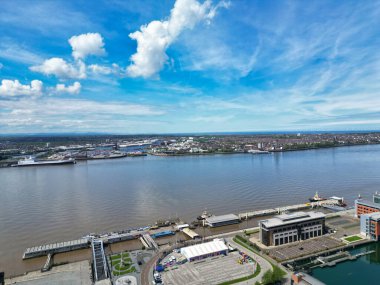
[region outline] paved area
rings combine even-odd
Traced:
[[[269,255],[277,261],[280,262],[287,260],[294,259],[300,257],[309,255],[318,252],[325,250],[331,249],[345,245],[342,241],[332,237],[328,236],[321,237],[310,239],[296,243],[292,243],[287,245],[275,247],[268,250]]]
[[[5,284],[12,284],[45,285],[57,284],[60,285],[92,285],[91,276],[91,269],[89,261],[82,261],[80,262],[71,263],[59,266],[55,266],[49,271],[43,273],[39,271],[34,271],[22,276],[17,277],[5,280]]]
[[[169,270],[162,273],[162,278],[165,284],[178,284],[197,285],[206,284],[210,285],[214,284],[218,284],[222,282],[250,275],[254,273],[254,263],[249,263],[239,264],[238,261],[240,257],[239,252],[233,252],[226,256],[223,255],[195,262],[188,262],[182,265],[176,266]]]
[[[358,218],[351,217],[346,215],[342,215],[340,216],[336,216],[332,218],[326,219],[326,226],[337,231],[333,235],[333,236],[339,239],[340,238],[353,235],[360,233],[360,222]]]
[[[261,268],[260,274],[254,278],[250,279],[248,283],[249,284],[255,284],[256,281],[260,282],[265,272],[269,270],[272,270],[272,265],[265,259],[259,255],[247,250],[247,249],[234,242],[233,242],[232,238],[227,241],[232,245],[232,246],[237,248],[237,249],[246,253],[259,263],[259,264]],[[245,282],[241,282],[243,283],[238,283],[241,284],[248,284]]]

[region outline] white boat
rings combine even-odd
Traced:
[[[55,165],[70,164],[74,164],[76,163],[75,159],[69,158],[70,159],[52,160],[45,160],[37,161],[33,159],[30,155],[30,157],[26,157],[23,159],[18,161],[17,165],[15,166],[30,166],[49,165]]]

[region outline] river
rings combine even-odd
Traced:
[[[317,191],[322,196],[343,196],[351,204],[359,193],[365,197],[380,189],[380,145],[368,145],[256,155],[246,154],[167,157],[157,157],[153,156],[79,162],[75,165],[71,165],[0,169],[0,271],[5,271],[7,276],[17,274],[41,267],[45,259],[26,261],[21,259],[24,250],[29,247],[46,243],[76,239],[90,232],[101,232],[151,224],[158,219],[178,216],[189,223],[206,208],[213,214],[236,213],[248,210],[255,210],[304,202]]]

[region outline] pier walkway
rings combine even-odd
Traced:
[[[93,263],[95,278],[96,281],[99,281],[108,278],[108,272],[106,260],[103,246],[103,242],[104,241],[100,240],[93,239],[91,244],[92,244]]]
[[[66,252],[78,249],[86,248],[90,247],[87,239],[79,239],[77,240],[69,241],[50,244],[28,248],[26,250],[23,255],[23,259],[25,259],[42,256],[46,255],[51,254]]]
[[[318,207],[329,205],[331,206],[334,205],[339,205],[340,201],[333,199],[328,199],[321,201],[317,202],[313,202],[307,203],[288,206],[269,209],[253,211],[249,212],[241,213],[238,215],[240,220],[243,220],[256,217],[270,215],[280,214],[283,212],[289,211],[293,211]]]

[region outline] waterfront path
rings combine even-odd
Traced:
[[[153,267],[159,258],[159,254],[156,254],[145,264],[142,266],[141,277],[141,284],[144,285],[150,285],[152,284],[153,276]]]
[[[272,265],[265,259],[261,256],[236,243],[231,239],[228,239],[228,241],[232,246],[237,248],[239,250],[246,253],[250,256],[255,260],[257,261],[261,268],[259,275],[249,280],[248,282],[246,281],[238,283],[239,284],[254,284],[256,281],[261,282],[261,280],[265,272],[269,270],[272,270]]]

